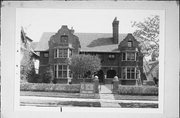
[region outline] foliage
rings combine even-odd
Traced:
[[[76,78],[85,76],[86,74],[90,72],[92,74],[98,71],[101,67],[101,63],[100,59],[96,56],[86,55],[82,54],[80,55],[76,55],[72,56],[71,60],[70,61],[70,66],[69,66],[75,77]]]
[[[54,84],[50,83],[52,84],[40,83],[21,83],[20,86],[20,90],[23,91],[36,91],[51,92],[62,92],[75,93],[79,93],[80,91],[80,84],[70,84],[72,85],[64,84]]]
[[[51,83],[53,80],[53,72],[52,68],[48,67],[47,66],[45,73],[44,71],[41,75],[42,81],[44,83]]]
[[[152,86],[132,86],[128,85],[130,86],[126,85],[119,85],[118,92],[119,94],[132,95],[158,95],[158,87]]]
[[[32,57],[32,53],[30,51],[26,50],[23,50],[22,48],[21,53],[23,53],[23,56],[21,62],[21,72],[20,70],[21,74],[20,77],[21,75],[21,82],[33,82],[35,74],[35,70],[34,63]]]
[[[133,34],[135,36],[139,39],[137,40],[140,41],[140,46],[143,52],[144,56],[148,56],[151,55],[153,60],[154,59],[155,59],[159,57],[159,25],[160,21],[159,16],[155,15],[156,16],[151,16],[146,18],[144,21],[145,22],[138,22],[134,21],[132,27],[136,27],[137,28]]]

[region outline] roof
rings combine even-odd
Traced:
[[[37,47],[38,43],[39,42],[31,42],[31,44],[30,45],[33,50]]]
[[[76,33],[73,35],[75,35],[80,38],[79,39],[81,47],[81,52],[116,52],[120,51],[118,49],[118,45],[120,44],[113,44],[112,39],[113,41],[112,37],[112,33]],[[35,47],[35,51],[47,51],[49,49],[48,44],[48,42],[51,36],[55,34],[54,32],[44,32],[41,37],[39,42],[36,48]],[[127,35],[128,34],[119,34],[119,42],[121,42]]]

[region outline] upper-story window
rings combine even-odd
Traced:
[[[110,54],[108,55],[109,59],[115,59],[115,55],[114,54]]]
[[[62,35],[61,38],[61,43],[68,43],[68,36],[66,35]]]
[[[132,41],[128,41],[128,47],[132,47]]]
[[[54,49],[54,58],[67,58],[68,56],[68,49]]]
[[[136,52],[122,52],[122,61],[135,61],[136,59]]]
[[[127,59],[128,61],[132,61],[135,60],[135,52],[128,52],[127,55]]]
[[[50,53],[47,52],[43,53],[44,58],[45,57],[48,57],[50,55],[48,54]]]

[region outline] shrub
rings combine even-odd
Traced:
[[[153,86],[155,85],[155,82],[153,81],[148,81],[147,80],[146,85]]]
[[[152,86],[133,86],[123,85],[119,85],[118,94],[133,95],[158,95],[158,87]]]
[[[22,83],[20,86],[20,90],[23,91],[36,91],[51,92],[62,92],[75,93],[79,93],[80,91],[80,84],[73,85],[61,84],[53,84],[37,83]]]
[[[44,83],[52,83],[53,81],[53,70],[49,67],[47,67],[45,73],[44,71],[41,75],[42,81]]]

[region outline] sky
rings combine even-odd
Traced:
[[[28,37],[29,37],[35,42],[39,41],[41,36],[43,32],[56,32],[60,29],[62,25],[68,25],[68,28],[74,27],[73,28],[77,34],[77,32],[90,33],[112,33],[112,22],[116,16],[119,21],[119,33],[131,33],[135,30],[132,26],[132,22],[135,21],[142,21],[146,18],[153,15],[160,15],[159,11],[153,10],[131,10],[109,9],[58,9],[44,9],[20,8],[16,10],[16,19],[17,27],[23,27]]]

